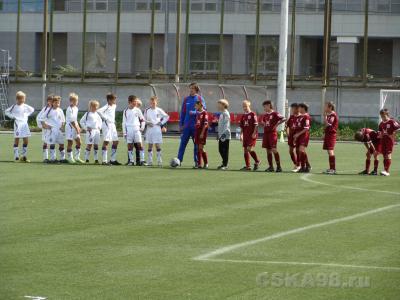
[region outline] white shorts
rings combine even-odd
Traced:
[[[117,131],[116,127],[114,123],[107,123],[103,122],[102,130],[103,136],[103,140],[107,142],[114,142],[119,140]]]
[[[31,136],[31,131],[30,133],[29,125],[26,123],[19,123],[15,122],[14,125],[14,138],[26,138]]]
[[[146,131],[146,133],[145,140],[146,138],[146,143],[151,144],[163,144],[161,127],[159,126],[154,126],[152,127],[148,127]]]
[[[75,139],[80,138],[80,136],[77,132],[76,129],[69,124],[66,124],[65,129],[65,136],[67,140],[77,140]]]
[[[47,139],[49,134],[50,134],[50,130],[48,129],[42,129],[42,142],[47,143]]]
[[[64,144],[64,133],[59,129],[51,128],[53,129],[50,129],[46,130],[46,138],[45,140],[48,145],[63,144]]]
[[[140,131],[140,130],[133,128],[129,128],[128,126],[126,134],[126,141],[128,144],[135,143],[142,143],[142,135]]]
[[[91,130],[86,132],[86,144],[89,145],[98,145],[100,142],[100,130],[93,129]]]

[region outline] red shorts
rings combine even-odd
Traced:
[[[389,155],[393,152],[394,144],[394,140],[389,137],[385,136],[381,139],[380,152],[384,155]]]
[[[309,142],[309,139],[310,137],[308,132],[305,133],[298,137],[295,143],[296,145],[296,147],[302,146],[307,147]]]
[[[382,153],[382,149],[380,140],[378,139],[374,140],[372,140],[372,143],[374,147],[376,152],[381,153]],[[374,151],[372,151],[371,147],[369,153],[372,154],[374,153]]]
[[[334,150],[334,149],[336,142],[336,134],[325,134],[324,138],[323,149],[324,150]]]
[[[206,131],[203,136],[203,138],[200,138],[200,133],[196,134],[198,133],[195,134],[194,143],[197,145],[206,145],[207,133]]]
[[[245,137],[244,135],[243,140],[243,146],[244,148],[251,147],[255,147],[257,139],[255,139],[251,137]]]
[[[278,135],[276,131],[272,132],[264,132],[262,146],[263,148],[270,149],[276,148],[277,146]]]

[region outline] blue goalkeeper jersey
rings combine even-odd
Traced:
[[[180,115],[180,120],[179,122],[180,126],[193,128],[195,127],[196,115],[195,103],[200,99],[203,104],[203,106],[206,111],[206,105],[203,97],[199,95],[190,96],[190,95],[183,99]]]

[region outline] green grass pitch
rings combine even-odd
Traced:
[[[45,165],[41,163],[41,147],[39,135],[32,136],[28,154],[32,164],[12,163],[12,135],[0,135],[0,299],[21,299],[25,296],[41,296],[50,299],[343,299],[400,299],[400,206],[364,215],[357,214],[400,203],[400,149],[395,149],[391,177],[370,177],[354,175],[364,167],[364,150],[362,144],[337,144],[337,165],[340,175],[327,176],[320,173],[327,168],[327,156],[320,143],[312,143],[308,149],[313,170],[311,175],[285,173],[273,174],[236,171],[244,164],[239,141],[232,141],[230,171],[212,171],[220,162],[216,142],[210,138],[206,147],[209,153],[211,170],[192,170],[192,146],[188,147],[182,169],[110,166]],[[282,236],[236,247],[206,260],[192,259],[224,247],[256,240],[283,232]],[[176,155],[178,139],[165,139],[163,154],[165,165]],[[291,170],[286,144],[279,144],[284,170]],[[126,162],[125,144],[121,142],[119,150],[119,161]],[[258,142],[257,151],[265,169],[265,154]],[[360,278],[362,285],[353,284]]]

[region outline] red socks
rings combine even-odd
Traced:
[[[250,155],[248,151],[246,149],[244,152],[244,158],[246,166],[247,167],[249,168],[250,166]]]
[[[200,150],[199,148],[197,155],[198,164],[199,168],[202,164],[202,160],[204,160],[204,165],[207,165],[208,163],[208,158],[207,154],[204,150]]]
[[[273,167],[273,162],[272,153],[267,153],[267,159],[269,166],[269,167]]]
[[[202,164],[202,151],[199,149],[197,153],[197,162],[198,166],[201,166]]]
[[[335,163],[335,156],[329,156],[329,165],[331,170],[336,170]]]
[[[259,161],[258,157],[255,151],[250,151],[250,154],[252,158],[253,158],[256,163],[260,162]]]
[[[203,149],[202,154],[202,155],[204,162],[204,164],[207,165],[208,163],[208,158],[207,154]]]
[[[387,172],[389,172],[390,167],[391,163],[391,159],[384,159],[384,170]]]
[[[370,159],[366,159],[365,165],[365,169],[369,174],[369,172],[371,161]]]
[[[374,160],[374,171],[377,172],[378,171],[379,161],[380,160]]]
[[[278,169],[280,166],[280,156],[278,152],[276,153],[274,153],[275,162],[276,162]]]

